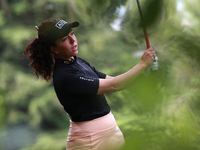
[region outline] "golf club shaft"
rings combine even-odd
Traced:
[[[141,7],[139,1],[140,0],[136,0],[137,2],[140,15],[142,23],[144,34],[146,42],[147,48],[148,50],[150,48],[150,44],[147,31],[144,23],[143,18]]]

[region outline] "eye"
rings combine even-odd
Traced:
[[[71,32],[71,35],[74,35],[74,32]]]
[[[67,36],[62,39],[63,41],[67,40]]]

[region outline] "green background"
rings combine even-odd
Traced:
[[[111,76],[116,76],[129,70],[140,61],[141,53],[145,52],[146,46],[137,5],[135,0],[0,0],[0,150],[64,150],[66,146],[66,140],[68,135],[69,121],[67,115],[58,101],[53,88],[52,82],[48,83],[41,79],[36,79],[30,66],[27,58],[22,59],[21,55],[29,41],[34,37],[37,37],[37,31],[34,26],[39,25],[41,21],[51,18],[56,18],[63,19],[69,22],[76,21],[80,21],[80,27],[75,29],[74,31],[79,43],[79,52],[78,56],[86,60],[97,69]],[[152,73],[148,78],[142,75],[129,85],[126,90],[106,95],[109,104],[116,119],[118,125],[124,134],[126,141],[126,145],[123,149],[130,150],[200,150],[200,145],[199,141],[200,135],[200,101],[200,31],[199,11],[200,3],[196,0],[140,0],[144,17],[146,27],[148,32],[151,45],[157,53],[159,60],[159,70]],[[121,23],[120,30],[114,30],[111,25],[116,24],[117,20]],[[125,10],[124,14],[121,10]]]

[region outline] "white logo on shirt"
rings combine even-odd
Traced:
[[[88,78],[80,77],[81,80],[91,81],[95,81],[92,79]]]
[[[55,25],[56,27],[60,29],[66,24],[67,24],[67,22],[63,20],[58,21]]]

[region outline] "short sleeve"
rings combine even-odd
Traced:
[[[94,68],[95,73],[97,74],[99,78],[101,78],[105,79],[106,78],[106,74],[99,71]]]
[[[97,74],[99,78],[101,78],[105,79],[106,78],[106,74],[99,71],[100,70],[95,69],[95,67],[94,67],[89,64],[88,64],[93,71]]]

